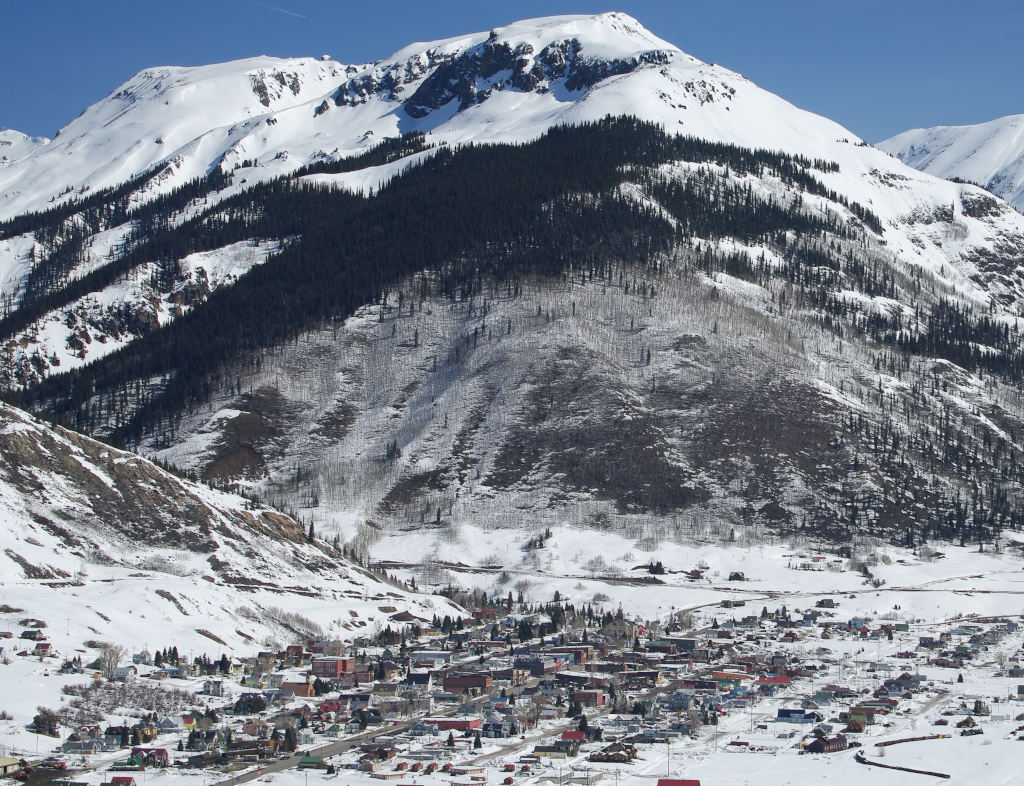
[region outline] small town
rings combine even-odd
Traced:
[[[1024,2],[616,2],[353,2],[266,0],[58,3],[4,2],[0,136],[0,786],[559,786],[1024,786],[1024,474]]]
[[[554,599],[537,606],[490,598],[478,595],[470,617],[421,620],[401,611],[378,635],[352,642],[306,640],[244,658],[179,652],[175,645],[133,653],[115,643],[73,653],[53,652],[41,620],[21,619],[21,629],[2,634],[2,663],[31,662],[61,686],[60,707],[39,706],[30,729],[37,750],[6,749],[0,757],[0,775],[25,783],[64,786],[140,786],[158,781],[213,784],[285,778],[290,774],[351,782],[391,780],[404,784],[594,784],[641,776],[669,786],[739,782],[719,776],[755,766],[750,762],[815,757],[852,769],[863,767],[948,778],[950,774],[902,760],[889,747],[906,742],[906,751],[976,736],[986,744],[1024,738],[1024,632],[1008,617],[966,619],[933,626],[844,614],[842,596],[821,596],[808,608],[767,607],[728,597],[712,608],[645,626],[620,610],[601,614]]]

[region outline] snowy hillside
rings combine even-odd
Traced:
[[[247,135],[259,138],[261,128],[273,123],[274,113],[298,106],[327,91],[346,74],[344,67],[332,61],[307,58],[288,60],[260,57],[224,64],[194,68],[164,67],[144,70],[61,129],[55,137],[0,173],[0,215],[10,216],[121,183],[161,164],[170,168],[160,184],[163,188],[204,174]]]
[[[175,478],[139,456],[125,453],[64,430],[50,428],[11,406],[0,406],[0,600],[8,627],[24,616],[45,621],[56,649],[69,651],[85,640],[114,640],[133,647],[175,641],[194,649],[248,653],[267,640],[287,641],[306,634],[347,640],[376,631],[399,609],[429,620],[437,610],[452,611],[446,600],[418,595],[390,584],[346,560],[326,542],[308,543],[307,532],[290,518],[238,497]]]
[[[1011,203],[1019,210],[1024,211],[1024,115],[1013,115],[977,125],[963,126],[941,126],[932,128],[910,130],[881,142],[877,146],[915,168],[942,178],[955,178],[979,184]]]

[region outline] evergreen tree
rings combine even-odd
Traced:
[[[294,752],[297,747],[297,737],[295,729],[292,725],[285,728],[282,746],[283,750],[290,752]]]

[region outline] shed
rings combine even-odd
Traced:
[[[16,759],[4,756],[5,757],[0,757],[0,775],[4,776],[11,775],[21,770],[21,762]]]

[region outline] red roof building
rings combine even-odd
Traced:
[[[770,677],[766,676],[758,677],[757,684],[769,685],[791,685],[791,678],[786,675],[781,675],[779,676],[772,676]]]
[[[314,658],[311,665],[311,669],[313,676],[331,679],[338,679],[344,675],[354,673],[356,664],[355,658],[348,657],[328,656]]]

